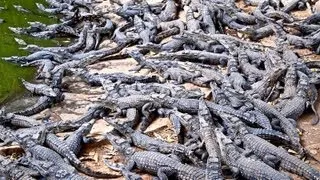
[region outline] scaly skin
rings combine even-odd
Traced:
[[[128,175],[128,171],[129,171],[135,167],[150,173],[155,174],[161,179],[166,179],[170,176],[174,175],[178,179],[204,179],[206,176],[206,172],[204,169],[184,164],[178,161],[163,154],[157,152],[147,151],[141,151],[135,152],[135,150],[130,146],[129,142],[123,139],[118,136],[108,133],[106,137],[115,148],[117,150],[121,152],[128,160],[127,167],[121,171],[125,176]]]
[[[84,46],[83,52],[87,52],[93,50],[95,46],[97,38],[96,40],[97,29],[96,31],[96,25],[92,25],[94,26],[89,30],[87,32],[85,43],[85,48]]]
[[[160,153],[147,151],[142,151],[138,152],[135,152],[130,158],[129,163],[136,166],[139,170],[140,169],[144,170],[153,174],[157,174],[160,178],[162,177],[166,177],[167,175],[174,174],[176,175],[177,179],[205,179],[206,173],[202,168],[199,168],[185,164],[184,164],[169,157]]]
[[[95,119],[94,119],[89,122],[82,124],[80,128],[78,129],[68,137],[65,141],[65,142],[70,150],[74,152],[74,154],[78,155],[80,151],[83,143],[84,143],[84,136],[88,134],[91,130],[91,129],[95,122]]]
[[[294,96],[294,95],[296,92],[296,87],[297,79],[296,68],[295,70],[294,66],[290,66],[287,70],[287,72],[285,78],[284,92],[283,93],[281,96],[281,98],[285,99],[289,99]]]
[[[220,133],[217,133],[219,145],[228,165],[232,168],[231,170],[235,173],[240,173],[244,178],[249,179],[257,179],[282,180],[290,180],[290,177],[280,172],[275,170],[269,166],[261,162],[244,156],[239,153],[236,147],[229,138],[227,138],[221,131],[217,131]]]
[[[85,180],[88,178],[85,178],[73,171],[64,169],[58,165],[52,162],[44,160],[32,159],[25,158],[21,163],[28,166],[33,169],[37,171],[45,178],[49,180],[63,179],[76,180]]]
[[[17,127],[31,127],[40,125],[41,123],[32,118],[26,116],[18,115],[12,113],[8,113],[6,116],[12,125],[16,126]]]
[[[52,97],[56,97],[57,95],[53,90],[52,88],[45,84],[33,84],[26,81],[22,79],[22,82],[26,89],[30,91],[30,92],[34,94],[47,96]]]
[[[84,81],[93,86],[101,86],[101,80],[109,80],[113,82],[115,82],[119,80],[123,83],[130,84],[132,84],[136,82],[148,83],[153,82],[159,82],[159,78],[158,78],[154,76],[134,76],[121,73],[101,74],[90,74],[87,70],[83,69],[76,69],[71,71],[73,72],[73,73],[81,77]]]
[[[62,101],[64,98],[64,96],[60,90],[56,88],[54,88],[55,93],[56,91],[57,97],[55,98],[45,96],[41,96],[37,102],[37,103],[21,111],[15,112],[15,114],[19,115],[30,116],[38,113],[49,107],[53,104]]]
[[[216,31],[215,25],[212,19],[209,8],[207,6],[203,6],[202,9],[201,14],[203,19],[203,23],[205,27],[204,26],[204,31],[207,33],[213,34],[217,32]]]
[[[159,28],[163,31],[166,30],[176,27],[179,28],[179,32],[182,33],[184,31],[185,27],[184,23],[179,19],[175,20],[164,22],[159,23],[157,26]]]
[[[135,131],[130,127],[125,124],[120,124],[112,120],[109,120],[108,123],[109,123],[116,129],[124,135],[128,137],[134,146],[144,149],[144,150],[158,152],[166,154],[175,154],[179,156],[179,158],[182,154],[182,158],[186,159],[190,159],[195,165],[201,166],[203,165],[190,149],[183,145],[175,143],[169,143],[165,141],[159,139],[155,139],[147,135],[140,133],[142,132]]]
[[[289,137],[293,147],[294,147],[296,151],[297,151],[301,154],[303,154],[303,149],[300,143],[300,139],[297,131],[295,127],[289,119],[285,117],[278,111],[270,105],[263,101],[258,99],[253,99],[252,97],[251,101],[255,106],[258,109],[266,115],[268,116],[275,117],[279,119],[280,119],[280,125],[283,130],[288,136]]]
[[[266,75],[264,77],[261,81],[255,82],[257,83],[252,84],[252,90],[250,90],[250,93],[253,94],[258,94],[260,97],[260,99],[265,99],[269,94],[270,93],[266,91],[269,87],[273,87],[278,80],[278,78],[282,75],[285,70],[285,69],[281,67],[278,67],[271,72],[270,72]]]
[[[200,22],[199,20],[194,17],[193,12],[191,8],[187,6],[185,6],[184,9],[186,16],[186,24],[187,30],[192,32],[201,29]]]
[[[221,167],[221,158],[219,146],[217,142],[216,141],[216,136],[214,131],[215,127],[213,123],[212,124],[212,119],[213,119],[209,110],[204,100],[200,100],[199,105],[199,109],[198,113],[199,119],[200,128],[199,130],[199,134],[201,134],[202,141],[204,141],[206,149],[208,153],[209,157],[209,162],[211,159],[215,161],[211,162],[214,164],[212,168],[211,167],[209,172],[210,172],[214,178],[215,179],[223,179],[223,177]]]
[[[0,146],[3,146],[8,144],[14,141],[14,137],[13,132],[9,129],[1,125],[0,126],[0,140],[4,141],[0,144]]]
[[[159,54],[160,57],[167,58],[173,58],[181,61],[200,62],[205,64],[218,65],[226,65],[228,60],[230,59],[230,56],[222,54],[208,52],[195,50],[183,50],[181,51],[175,52],[173,53],[163,52]]]
[[[92,124],[90,123],[92,119],[97,119],[102,118],[110,113],[111,109],[102,105],[103,104],[94,104],[90,106],[85,114],[78,119],[72,122],[80,126],[84,124],[85,123],[87,123]]]
[[[36,180],[36,177],[39,177],[40,175],[39,173],[35,171],[28,168],[22,166],[18,164],[19,163],[11,159],[7,158],[3,156],[0,156],[0,178],[2,175],[6,175],[8,179],[23,180],[27,180],[25,179],[32,180]]]
[[[252,134],[267,140],[269,140],[273,142],[281,142],[281,144],[290,144],[290,140],[288,136],[278,131],[270,129],[265,129],[255,128],[247,127],[248,132]]]
[[[178,29],[180,28],[174,27],[173,28],[163,31],[157,34],[155,38],[154,39],[155,42],[158,43],[162,41],[162,40],[166,38],[174,35],[179,34],[180,30]]]
[[[266,72],[257,68],[253,65],[249,63],[249,59],[245,51],[241,51],[241,49],[238,55],[238,58],[241,71],[248,77],[249,82],[253,83],[257,80],[259,80],[263,79],[263,78],[266,73]]]
[[[254,154],[265,161],[269,161],[268,157],[273,157],[276,161],[280,161],[279,164],[280,167],[286,170],[304,177],[305,178],[309,179],[318,180],[320,179],[320,172],[317,170],[308,165],[294,156],[291,155],[286,152],[286,150],[279,148],[264,140],[258,137],[251,134],[247,134],[243,136],[243,142],[246,149],[251,150],[255,153]]]
[[[282,114],[286,117],[289,118],[296,120],[300,117],[305,110],[308,99],[307,91],[309,90],[309,84],[308,77],[304,74],[300,72],[298,72],[302,74],[303,78],[300,78],[298,85],[296,94],[292,99],[288,100],[286,104],[283,107],[280,112]]]
[[[162,21],[170,21],[176,19],[178,13],[177,10],[178,10],[174,0],[167,0],[165,4],[165,8],[161,13],[159,16],[159,17],[161,20]]]
[[[269,130],[273,129],[272,128],[269,118],[266,116],[261,112],[257,110],[254,110],[250,111],[246,111],[249,113],[255,116],[256,121],[257,120],[256,124],[257,124],[263,128]]]
[[[118,177],[118,175],[110,174],[109,173],[95,172],[88,168],[84,166],[84,164],[76,157],[75,153],[71,150],[66,142],[60,140],[56,135],[49,133],[46,135],[45,142],[47,145],[49,147],[57,152],[62,156],[68,159],[71,164],[78,170],[83,173],[90,176],[100,178],[113,178]]]

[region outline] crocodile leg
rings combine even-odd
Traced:
[[[174,171],[169,167],[160,167],[157,172],[157,176],[158,176],[160,180],[168,180],[168,176],[171,176],[176,172]]]

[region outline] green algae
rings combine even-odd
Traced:
[[[4,23],[0,24],[0,57],[17,56],[21,56],[29,54],[25,51],[19,49],[20,45],[13,39],[16,38],[22,39],[28,44],[36,44],[42,46],[55,46],[60,43],[56,40],[46,40],[34,38],[28,36],[15,34],[8,29],[8,27],[24,27],[29,26],[27,22],[38,21],[47,24],[52,24],[58,22],[57,18],[51,17],[43,13],[38,10],[35,4],[37,2],[45,4],[45,0],[0,0],[0,7],[4,7],[0,12],[0,19],[4,19]],[[21,67],[18,65],[10,63],[4,61],[0,59],[0,104],[1,104],[19,95],[23,92],[23,88],[21,85],[21,80],[18,78],[23,78],[29,80],[33,79],[35,74],[35,69],[27,67]],[[19,5],[31,12],[21,12],[15,9],[12,5]]]

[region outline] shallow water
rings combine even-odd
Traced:
[[[0,19],[4,19],[4,23],[0,24],[0,57],[17,56],[21,56],[29,54],[24,51],[19,49],[20,45],[13,39],[16,38],[22,39],[28,44],[35,44],[43,46],[54,46],[58,44],[58,41],[54,40],[46,40],[34,38],[22,35],[17,35],[11,32],[7,27],[24,27],[28,26],[28,22],[35,21],[39,21],[48,24],[58,23],[57,19],[41,12],[37,8],[35,4],[37,2],[46,4],[44,0],[0,0],[0,7],[4,7],[0,12]],[[23,92],[23,89],[20,82],[21,82],[19,78],[23,78],[29,80],[33,78],[36,71],[32,68],[21,67],[12,63],[8,63],[0,59],[0,104],[1,104],[17,96]],[[24,12],[20,12],[13,7],[13,5],[21,5],[25,9],[31,12],[28,13]]]

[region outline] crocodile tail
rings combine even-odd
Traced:
[[[99,178],[117,178],[122,176],[119,174],[106,173],[106,172],[93,171],[93,170],[87,167],[83,164],[79,164],[75,166],[78,171],[92,177]]]

